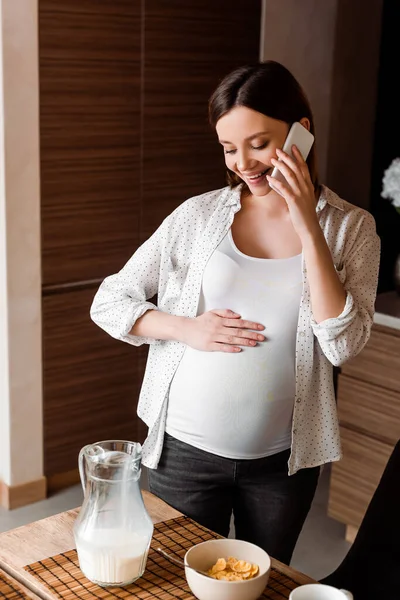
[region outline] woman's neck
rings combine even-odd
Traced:
[[[281,218],[287,216],[288,212],[287,204],[284,198],[272,190],[269,193],[263,196],[255,196],[248,191],[243,193],[241,200],[242,209],[247,210],[259,210],[271,218]]]

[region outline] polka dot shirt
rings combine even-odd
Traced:
[[[136,320],[148,310],[155,309],[175,315],[196,317],[204,269],[210,257],[228,231],[240,206],[241,185],[233,190],[227,187],[189,199],[166,218],[156,232],[139,248],[119,273],[107,277],[101,285],[91,306],[91,319],[115,338],[137,346],[146,343],[151,345],[138,405],[138,416],[149,426],[148,435],[143,447],[143,463],[150,468],[156,468],[162,451],[170,384],[184,352],[184,344],[174,341],[164,341],[134,336],[129,333]],[[288,470],[290,475],[302,468],[315,466],[341,459],[341,450],[339,428],[333,384],[332,365],[338,366],[359,353],[368,340],[372,324],[379,266],[380,244],[373,217],[366,211],[343,200],[323,185],[316,209],[321,227],[330,250],[338,276],[347,293],[345,306],[340,316],[318,323],[313,319],[306,266],[303,260],[303,289],[300,305],[296,341],[296,388],[292,426],[292,442]],[[158,307],[147,301],[158,294]]]

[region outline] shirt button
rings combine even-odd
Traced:
[[[306,335],[305,332],[306,331],[301,331],[299,335],[302,337],[304,337]]]
[[[302,365],[298,365],[297,368],[297,370],[301,371],[302,369],[303,371],[303,366]]]
[[[298,403],[302,402],[301,401],[301,398],[297,398],[296,401]]]

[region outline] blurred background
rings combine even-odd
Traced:
[[[77,457],[80,447],[100,439],[144,440],[145,429],[136,416],[136,404],[148,349],[133,348],[110,338],[89,320],[89,306],[102,278],[119,270],[137,248],[155,230],[165,216],[188,197],[225,185],[222,152],[207,121],[207,99],[222,77],[237,66],[258,60],[275,59],[286,65],[300,81],[310,99],[315,118],[320,180],[347,200],[374,213],[382,245],[379,292],[393,291],[393,267],[400,250],[400,216],[389,202],[380,197],[383,172],[399,153],[398,93],[394,91],[399,65],[400,6],[398,0],[301,0],[167,0],[1,0],[0,83],[0,506],[13,509],[50,496],[78,482]]]

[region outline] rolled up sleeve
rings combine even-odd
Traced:
[[[146,343],[151,344],[157,342],[152,338],[136,336],[129,333],[137,320],[148,310],[158,310],[157,306],[147,300],[158,294],[160,271],[162,261],[162,250],[167,231],[166,220],[157,231],[140,247],[122,269],[117,273],[106,278],[100,286],[94,298],[90,311],[90,315],[93,321],[110,335],[115,338],[136,346]]]
[[[355,356],[363,349],[369,338],[373,321],[374,309],[378,279],[380,255],[380,240],[376,232],[373,216],[366,214],[355,241],[350,250],[344,258],[342,268],[337,271],[346,292],[346,301],[343,311],[338,317],[327,319],[318,324],[311,315],[311,326],[324,354],[334,366],[339,366]]]

